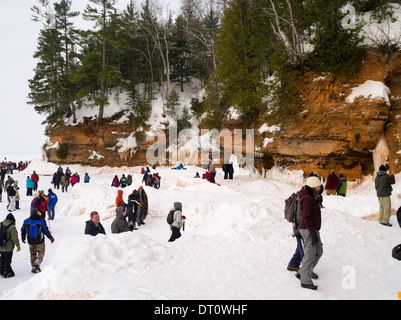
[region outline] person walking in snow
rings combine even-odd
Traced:
[[[168,242],[173,242],[177,239],[181,237],[181,235],[180,230],[183,224],[182,207],[182,203],[178,202],[175,202],[173,208],[169,212],[173,211],[174,212],[173,217],[173,221],[171,225],[170,226],[172,233]]]
[[[87,174],[89,173],[85,173],[84,179],[84,183],[89,183],[90,181],[90,176]]]
[[[116,207],[122,206],[124,209],[125,211],[126,205],[123,199],[123,192],[122,190],[118,190],[117,192],[116,201]]]
[[[379,223],[385,226],[393,226],[389,223],[391,216],[391,204],[392,184],[395,184],[395,177],[392,171],[387,174],[387,169],[385,165],[381,165],[375,179],[375,187],[379,203]]]
[[[7,207],[8,211],[11,212],[16,210],[15,205],[16,190],[15,187],[14,182],[15,181],[11,180],[6,189],[7,194],[9,202],[8,206]]]
[[[128,182],[126,177],[125,174],[122,174],[122,176],[120,180],[120,184],[121,188],[125,188],[126,187]]]
[[[334,170],[331,170],[326,182],[325,188],[326,190],[326,195],[335,195],[338,187],[339,178],[336,175]]]
[[[48,214],[49,220],[54,220],[55,214],[55,207],[58,201],[58,197],[57,196],[52,190],[53,189],[49,189],[48,192],[47,198],[49,199],[48,206]]]
[[[125,218],[126,213],[123,206],[118,206],[115,211],[116,212],[116,216],[111,225],[111,232],[114,234],[118,234],[124,232],[130,231],[129,225]]]
[[[4,278],[9,278],[15,276],[15,274],[11,266],[14,247],[16,247],[18,253],[21,249],[20,244],[18,238],[18,233],[15,225],[16,221],[12,213],[9,213],[6,218],[2,223],[6,228],[6,241],[5,246],[0,246],[0,276]]]
[[[35,208],[33,208],[29,218],[25,220],[21,229],[21,237],[23,244],[27,240],[29,245],[31,266],[32,267],[31,272],[36,273],[41,272],[40,266],[44,258],[45,254],[45,235],[53,244],[54,240],[52,235],[49,231],[43,217],[41,216],[39,211]]]
[[[137,220],[136,218],[137,216],[138,207],[140,204],[139,195],[138,190],[134,189],[132,193],[128,196],[127,211],[128,218],[128,222],[130,230],[137,230],[135,224]]]
[[[68,190],[69,180],[65,174],[62,174],[61,178],[60,179],[62,190],[62,192],[68,192]]]
[[[343,174],[340,174],[339,182],[338,184],[337,191],[337,195],[341,196],[346,197],[347,187],[347,181]]]
[[[296,275],[300,279],[301,287],[315,290],[317,289],[312,280],[314,269],[319,261],[323,253],[323,248],[320,236],[321,220],[321,212],[319,203],[316,200],[316,194],[320,191],[321,183],[319,178],[312,176],[307,179],[305,185],[299,192],[301,217],[299,227],[299,231],[304,242],[304,254],[301,267]]]
[[[31,177],[34,182],[34,186],[33,190],[36,191],[37,191],[38,187],[39,177],[36,172],[37,171],[33,171],[33,172],[31,176]]]
[[[106,234],[105,230],[101,223],[100,222],[100,217],[98,212],[96,211],[94,211],[90,213],[90,220],[86,221],[86,223],[84,233],[85,234],[93,236],[95,236],[99,234]]]
[[[20,197],[18,184],[18,180],[14,180],[14,188],[16,192],[15,199],[15,209],[18,210],[20,209]]]
[[[211,174],[209,181],[212,183],[215,183],[216,169],[212,159],[209,159],[208,172],[212,173]]]
[[[77,173],[76,173],[70,178],[70,182],[72,187],[77,183],[79,183],[79,177]]]
[[[26,180],[26,188],[27,190],[26,195],[28,196],[32,196],[32,192],[34,187],[34,182],[30,177],[29,175]]]
[[[113,186],[117,188],[120,186],[120,183],[117,175],[116,174],[114,178],[113,178],[111,186]]]
[[[138,205],[137,218],[137,222],[138,226],[144,224],[145,224],[144,221],[146,219],[148,212],[148,200],[147,195],[144,189],[143,190],[143,186],[140,186],[138,189],[139,201],[140,204]]]

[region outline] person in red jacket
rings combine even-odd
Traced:
[[[304,256],[302,261],[302,265],[296,276],[301,280],[301,287],[315,290],[317,289],[312,280],[313,271],[320,259],[323,253],[323,249],[319,231],[321,227],[321,213],[320,206],[316,199],[321,186],[321,183],[319,178],[313,176],[308,178],[304,186],[299,193],[300,201],[300,207],[301,217],[299,227],[299,231],[304,242]]]
[[[331,170],[326,182],[325,188],[326,190],[326,194],[329,195],[336,195],[336,192],[338,187],[339,179],[336,175],[334,170]]]

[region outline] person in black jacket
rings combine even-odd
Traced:
[[[128,220],[129,228],[132,232],[132,230],[137,230],[137,228],[135,225],[137,217],[136,215],[140,202],[138,190],[134,189],[132,193],[128,196],[127,211]]]
[[[99,234],[106,234],[104,228],[100,222],[100,219],[99,214],[97,211],[93,211],[90,215],[90,220],[86,221],[86,225],[84,233],[90,235],[95,236]]]
[[[379,223],[383,225],[391,227],[392,226],[389,222],[391,217],[391,202],[392,184],[395,184],[395,178],[393,172],[387,173],[387,169],[385,165],[381,165],[375,179],[375,187],[379,203]]]
[[[49,231],[45,222],[36,208],[32,208],[30,218],[25,220],[21,229],[21,239],[24,244],[27,238],[29,245],[32,269],[32,273],[37,273],[41,271],[40,266],[43,260],[45,253],[45,242],[44,236],[46,235],[50,240],[52,244],[54,242],[54,238]]]
[[[16,191],[15,187],[14,180],[11,180],[11,183],[7,186],[6,190],[9,202],[7,208],[9,212],[16,211],[15,205]]]

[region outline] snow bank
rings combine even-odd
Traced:
[[[127,202],[128,195],[141,184],[140,168],[98,168],[70,166],[72,172],[87,173],[92,177],[89,184],[78,183],[66,193],[56,192],[59,197],[55,219],[49,224],[55,241],[52,245],[46,239],[46,254],[40,274],[30,274],[29,253],[27,245],[22,244],[22,251],[13,255],[14,278],[0,280],[0,299],[177,299],[235,299],[397,299],[401,281],[398,262],[391,257],[391,248],[400,242],[400,231],[393,216],[393,228],[384,227],[373,221],[365,221],[361,217],[379,211],[372,177],[368,177],[353,189],[349,189],[347,197],[323,196],[321,237],[324,244],[324,254],[315,271],[319,276],[317,291],[301,289],[299,282],[286,267],[295,250],[296,245],[290,224],[283,219],[283,205],[286,198],[304,184],[303,172],[274,168],[266,173],[266,179],[256,178],[251,171],[235,171],[234,180],[223,180],[223,172],[218,168],[216,179],[220,186],[193,177],[197,171],[201,174],[206,170],[191,166],[186,170],[172,170],[165,166],[152,171],[161,174],[161,190],[145,187],[149,202],[149,215],[139,230],[117,235],[111,234],[110,227],[115,215],[114,208],[117,189],[110,186],[113,176],[132,173],[133,185],[123,189],[123,200]],[[182,202],[186,222],[182,237],[173,243],[167,242],[170,231],[165,219],[175,201]],[[83,235],[85,224],[93,210],[98,211],[107,234],[94,237]],[[21,200],[21,210],[15,213],[18,228],[28,215],[30,198],[23,196]],[[40,172],[50,172],[58,167],[48,163],[37,161],[30,167]],[[396,183],[392,198],[393,209],[401,205],[401,187]],[[41,174],[39,187],[45,190],[50,186],[51,176]],[[23,179],[25,173],[19,173],[16,178]],[[25,194],[23,185],[20,194]]]

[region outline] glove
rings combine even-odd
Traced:
[[[18,244],[17,248],[17,252],[18,252],[22,249],[21,248]]]
[[[187,218],[183,215],[182,218],[184,220]]]
[[[54,237],[50,238],[51,243],[55,242],[54,241],[54,238],[52,238]]]
[[[318,236],[316,231],[312,231],[314,232],[311,232],[312,244],[314,246],[316,246],[318,242]]]

